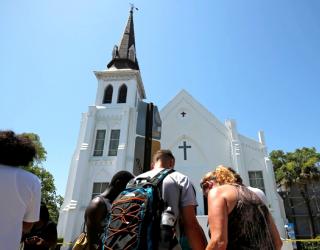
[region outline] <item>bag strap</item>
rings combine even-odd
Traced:
[[[111,209],[111,205],[110,200],[105,198],[101,195],[97,196],[103,201],[108,212],[110,212]]]
[[[152,178],[151,178],[149,182],[154,185],[156,186],[161,182],[162,182],[165,177],[171,173],[174,172],[174,169],[163,169]]]

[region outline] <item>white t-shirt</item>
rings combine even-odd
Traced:
[[[256,194],[264,204],[268,207],[268,202],[265,194],[261,189],[249,186],[247,186],[247,188]]]
[[[35,175],[24,170],[16,167],[5,166],[0,164],[0,201],[1,199],[0,208],[0,250],[15,250],[19,249],[20,240],[22,235],[22,226],[23,222],[35,222],[39,220],[41,193],[41,185],[39,180]]]

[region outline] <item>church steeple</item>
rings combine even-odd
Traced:
[[[133,16],[133,12],[134,6],[132,6],[130,12],[127,24],[122,37],[119,47],[115,45],[112,54],[112,60],[108,63],[107,67],[109,68],[113,67],[117,69],[132,69],[139,70],[139,67],[138,62],[136,57],[135,40],[134,31]]]

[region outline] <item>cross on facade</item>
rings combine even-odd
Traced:
[[[183,117],[185,117],[186,113],[184,111],[180,113],[182,116]]]
[[[183,141],[183,146],[179,146],[179,148],[183,148],[184,152],[184,160],[187,160],[187,148],[191,148],[191,146],[187,146],[186,143],[186,141]]]

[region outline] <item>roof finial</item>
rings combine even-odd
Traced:
[[[130,3],[131,9],[130,7],[130,11],[132,14],[134,10],[139,10],[138,7],[137,9],[133,3]]]

